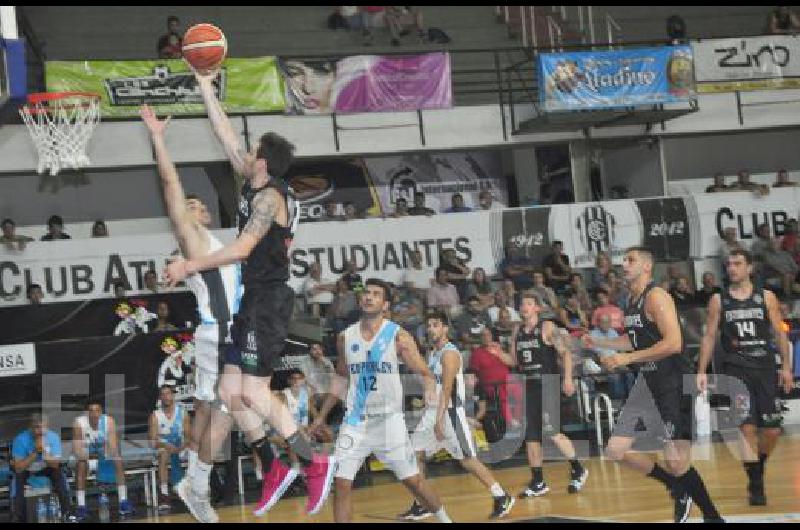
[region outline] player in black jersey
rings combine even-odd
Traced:
[[[171,286],[197,272],[241,261],[244,294],[231,328],[232,347],[220,379],[219,394],[244,432],[255,432],[266,422],[278,431],[303,464],[309,496],[306,509],[309,514],[318,513],[330,491],[335,467],[332,457],[312,451],[309,440],[302,434],[287,407],[271,395],[270,380],[284,350],[294,299],[294,292],[287,284],[289,277],[289,249],[299,218],[299,209],[291,191],[282,179],[292,162],[294,146],[278,134],[268,133],[261,136],[256,146],[249,152],[242,147],[239,138],[215,94],[213,83],[219,71],[194,72],[212,125],[236,173],[244,178],[238,210],[239,234],[235,241],[212,253],[186,260],[179,259],[168,265],[165,275]],[[297,475],[297,471],[288,467],[273,456],[265,434],[257,440],[250,440],[268,471],[264,478],[262,497],[256,508],[255,515],[262,515],[270,509]]]
[[[682,334],[674,301],[668,293],[653,283],[652,274],[654,263],[652,255],[646,248],[634,247],[626,252],[623,263],[624,277],[630,291],[630,299],[625,314],[626,335],[613,339],[601,339],[583,335],[584,346],[591,349],[598,347],[627,352],[605,357],[600,362],[610,372],[618,367],[630,365],[638,369],[639,375],[632,391],[622,410],[606,449],[606,454],[613,460],[620,461],[662,483],[669,489],[675,501],[675,522],[686,522],[693,500],[703,512],[704,521],[720,521],[720,517],[700,476],[690,462],[693,414],[693,400],[691,395],[684,395],[684,376],[693,372],[691,364],[684,355]],[[650,456],[632,451],[635,441],[644,437],[642,432],[656,435],[663,446],[667,469],[663,469]]]
[[[572,376],[572,360],[571,353],[556,325],[551,320],[543,321],[538,318],[543,305],[535,293],[526,292],[521,295],[520,312],[523,322],[512,333],[510,355],[505,355],[503,361],[524,375],[526,383],[526,430],[525,437],[528,460],[532,470],[532,480],[519,496],[523,498],[543,496],[550,488],[544,480],[542,468],[543,461],[542,440],[545,435],[553,441],[563,455],[569,460],[571,469],[568,491],[574,494],[582,489],[588,477],[588,472],[576,458],[576,452],[572,441],[560,432],[559,425],[553,425],[552,418],[558,416],[560,409],[560,393],[551,391],[550,383],[557,384],[566,396],[574,396],[575,388]],[[564,373],[562,387],[560,375],[559,356]]]
[[[782,416],[777,402],[776,358],[769,344],[774,334],[783,359],[779,380],[785,392],[790,392],[794,381],[791,369],[791,346],[781,326],[782,321],[776,296],[770,291],[756,288],[751,281],[752,259],[748,251],[734,249],[725,265],[731,284],[721,294],[716,294],[709,300],[706,331],[702,341],[698,365],[697,386],[703,392],[708,386],[706,372],[711,360],[717,335],[721,331],[724,374],[741,382],[745,386],[733,392],[731,407],[739,423],[741,455],[748,478],[749,503],[754,506],[766,505],[763,480],[766,461],[776,444],[781,432]]]

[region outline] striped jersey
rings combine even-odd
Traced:
[[[444,352],[450,350],[454,351],[459,355],[460,364],[451,393],[448,409],[453,408],[464,408],[466,401],[466,390],[463,375],[463,359],[460,352],[452,343],[449,342],[440,349],[431,351],[428,361],[429,368],[434,376],[436,383],[436,391],[438,396],[443,400],[442,391],[443,365],[442,360]]]
[[[241,269],[239,264],[231,264],[215,269],[205,271],[189,276],[186,280],[187,285],[197,299],[198,310],[200,317],[200,325],[213,325],[232,322],[234,316],[238,311],[243,292],[243,287],[241,279]],[[207,230],[209,241],[209,254],[223,248],[223,244]]]

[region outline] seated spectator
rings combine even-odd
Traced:
[[[347,282],[342,278],[336,282],[336,290],[329,311],[329,317],[333,319],[332,326],[335,333],[339,333],[350,325],[358,320],[359,310],[356,294],[348,288]]]
[[[675,264],[668,264],[667,266],[666,275],[664,279],[668,284],[669,288],[666,290],[669,291],[676,288],[679,281],[683,276],[683,275],[679,266]]]
[[[466,291],[466,299],[475,296],[480,300],[483,309],[487,309],[494,303],[494,288],[491,282],[488,278],[483,268],[479,267],[473,270],[472,278],[468,281]]]
[[[402,328],[409,332],[412,336],[417,337],[421,336],[420,327],[423,322],[423,305],[420,299],[415,296],[409,290],[402,288],[396,288],[392,290],[393,292],[391,307],[392,320],[399,324]]]
[[[458,213],[471,212],[473,208],[466,207],[464,203],[464,199],[462,193],[454,193],[451,198],[451,207],[445,210],[445,213]]]
[[[508,301],[504,292],[502,290],[495,293],[494,304],[486,311],[493,325],[499,320],[499,314],[501,310],[507,310],[511,317],[512,321],[517,322],[521,320],[519,313],[512,307],[508,305]]]
[[[454,307],[459,305],[459,299],[456,287],[449,282],[449,276],[448,272],[440,267],[435,270],[435,281],[428,290],[427,295],[427,304],[428,308],[435,308],[447,311]]]
[[[482,310],[478,297],[471,297],[467,302],[464,312],[458,317],[454,323],[454,329],[458,340],[462,348],[466,349],[470,349],[481,344],[481,334],[485,328],[491,329],[492,324],[485,310]]]
[[[513,426],[518,424],[517,419],[522,417],[521,405],[522,401],[522,391],[521,386],[509,381],[510,370],[509,366],[513,361],[508,353],[503,350],[500,344],[494,341],[491,328],[485,327],[481,334],[481,346],[472,350],[469,361],[469,371],[475,374],[481,391],[487,399],[492,400],[496,398],[500,401],[501,411],[508,425]],[[515,404],[514,411],[511,404]]]
[[[763,257],[763,261],[762,276],[765,280],[765,284],[773,285],[777,284],[785,297],[794,295],[794,283],[800,269],[794,259],[792,255],[785,251],[781,250],[779,240],[776,238],[771,241],[772,245],[770,249]]]
[[[707,187],[705,191],[707,193],[723,192],[730,191],[730,186],[725,184],[725,176],[721,173],[716,173],[713,178],[714,178],[714,184]]]
[[[788,171],[785,169],[780,169],[776,175],[776,181],[772,186],[776,188],[785,187],[797,187],[800,183],[795,182],[789,180]]]
[[[363,43],[366,47],[372,44],[373,38],[372,29],[383,27],[387,24],[385,14],[386,6],[359,6],[362,13],[363,36],[364,38]]]
[[[149,437],[152,449],[157,452],[158,472],[160,487],[157,506],[159,511],[166,511],[171,508],[170,495],[170,482],[174,487],[179,482],[183,475],[181,463],[181,454],[188,448],[191,438],[191,423],[190,414],[176,401],[174,388],[168,385],[163,385],[159,391],[159,407],[150,415],[149,424]]]
[[[115,298],[120,299],[125,298],[127,294],[127,285],[122,281],[117,281],[113,283],[114,293]]]
[[[315,403],[321,404],[324,398],[324,394],[329,393],[331,388],[331,377],[335,372],[335,368],[332,361],[326,357],[322,342],[314,341],[309,344],[309,355],[302,358],[300,368],[305,376],[312,394],[315,398]]]
[[[343,202],[344,214],[344,220],[346,221],[360,219],[364,217],[358,210],[354,203],[350,201]]]
[[[553,288],[556,294],[560,295],[565,293],[571,279],[572,269],[570,265],[568,256],[563,253],[563,242],[555,240],[552,244],[552,250],[550,254],[544,258],[542,263],[545,273],[545,277],[548,285]]]
[[[163,332],[174,331],[178,329],[170,320],[171,312],[169,304],[166,300],[160,300],[157,304],[156,312],[158,319],[148,323],[152,332]]]
[[[151,269],[146,271],[144,275],[144,289],[149,292],[145,294],[158,294],[160,291],[158,283],[158,277],[157,272]]]
[[[323,214],[319,219],[321,221],[340,221],[344,220],[344,216],[339,213],[339,203],[329,200],[324,203],[325,212]]]
[[[321,278],[321,267],[320,263],[315,261],[309,267],[309,276],[305,281],[303,285],[302,290],[310,314],[317,318],[325,316],[329,307],[333,300],[333,294],[336,288],[335,282]]]
[[[29,301],[30,305],[41,305],[44,296],[42,287],[38,284],[29,284],[26,290],[26,297]]]
[[[167,19],[167,33],[158,38],[157,51],[159,59],[182,59],[182,40],[178,17],[170,15]]]
[[[517,291],[514,282],[510,279],[504,279],[503,281],[501,290],[505,293],[506,299],[510,304],[512,300],[514,308],[519,307],[521,292]]]
[[[512,334],[519,321],[512,320],[512,315],[508,307],[505,307],[499,310],[497,320],[493,326],[493,337],[502,347],[503,351],[510,351],[511,337]]]
[[[25,494],[25,487],[30,477],[47,477],[50,481],[51,487],[58,497],[65,521],[73,522],[75,518],[72,512],[72,504],[66,477],[62,471],[62,451],[61,440],[58,433],[48,429],[48,418],[42,414],[36,413],[30,416],[29,428],[19,433],[13,440],[11,447],[11,459],[10,466],[13,471],[13,486],[10,492],[10,503],[13,511],[12,522],[19,523],[28,523]]]
[[[64,224],[62,219],[59,215],[54,215],[49,218],[47,223],[48,229],[48,233],[41,237],[41,241],[49,241],[65,239],[71,239],[71,237],[63,231]]]
[[[435,211],[425,206],[425,194],[422,192],[414,192],[414,206],[408,210],[409,215],[414,216],[431,216],[435,215]]]
[[[766,223],[762,223],[756,227],[755,234],[756,236],[751,244],[750,249],[754,263],[754,272],[760,275],[762,271],[764,262],[766,258],[766,254],[772,250],[773,244],[769,225]]]
[[[412,27],[416,29],[420,41],[425,42],[427,36],[424,27],[422,13],[415,6],[388,6],[386,12],[386,23],[389,28],[391,36],[391,44],[394,46],[400,46],[400,37],[407,35]]]
[[[403,217],[410,216],[408,208],[407,200],[403,198],[398,198],[395,202],[395,209],[394,213],[389,216],[391,217],[398,218]]]
[[[603,251],[597,253],[596,260],[596,265],[594,269],[590,269],[587,284],[588,291],[594,292],[603,285],[607,283],[607,276],[609,272],[613,270],[613,267],[611,259],[608,253]]]
[[[612,303],[607,289],[601,287],[596,291],[597,302],[597,306],[592,314],[591,323],[592,328],[596,328],[600,326],[600,320],[605,317],[609,317],[611,327],[615,329],[618,333],[624,332],[624,312],[616,305]]]
[[[362,291],[364,287],[362,277],[357,271],[357,267],[355,261],[351,260],[345,261],[345,273],[342,277],[346,284],[349,290],[356,292]]]
[[[636,377],[634,373],[624,368],[620,368],[609,374],[608,378],[609,386],[609,396],[613,399],[618,399],[622,400],[626,399],[634,385]],[[618,332],[613,326],[611,316],[606,314],[601,317],[598,321],[598,325],[592,329],[590,335],[595,338],[614,339],[620,336]],[[594,350],[600,359],[619,353],[614,349],[595,348]]]
[[[423,258],[421,250],[416,250],[409,255],[410,261],[410,265],[404,274],[402,283],[406,288],[410,290],[419,298],[424,300],[427,296],[427,291],[431,285],[434,274],[433,270],[429,267],[423,266]]]
[[[702,288],[695,292],[695,299],[696,303],[706,307],[713,295],[721,292],[721,288],[716,283],[714,274],[710,272],[705,272],[702,276]]]
[[[532,276],[533,280],[533,286],[529,289],[538,295],[544,307],[545,305],[547,309],[553,310],[558,308],[558,300],[556,295],[552,288],[548,287],[545,283],[545,279],[544,272],[538,269],[534,271]]]
[[[609,293],[610,301],[624,310],[627,306],[629,293],[628,289],[615,270],[610,270],[607,275],[607,283],[603,286]]]
[[[559,313],[561,325],[567,329],[572,336],[579,337],[586,333],[589,328],[589,323],[585,312],[581,309],[578,294],[570,290],[565,297],[565,302]]]
[[[687,276],[680,276],[674,287],[669,292],[675,302],[676,308],[681,309],[693,306],[695,303],[695,294]]]
[[[719,252],[720,259],[723,264],[727,262],[727,258],[733,250],[744,249],[744,246],[736,239],[736,228],[732,227],[726,227],[723,231],[723,237]],[[725,274],[725,269],[723,266],[723,274]]]
[[[577,272],[573,272],[571,276],[570,285],[570,289],[578,295],[580,306],[582,310],[588,313],[592,308],[592,303],[590,295],[583,283],[583,278],[581,274]]]
[[[9,250],[13,250],[15,245],[19,251],[24,250],[27,243],[35,241],[33,238],[15,233],[16,225],[12,219],[7,218],[2,221],[2,237],[0,237],[0,242],[6,245]]]
[[[769,186],[755,183],[750,180],[750,174],[748,170],[740,170],[737,175],[737,181],[728,187],[730,191],[750,191],[755,193],[759,196],[763,196],[769,194],[770,189]]]
[[[509,241],[506,248],[506,256],[497,268],[504,278],[512,281],[516,291],[521,291],[532,287],[532,274],[535,268],[532,259],[527,256],[514,242]]]
[[[445,249],[440,256],[440,267],[448,272],[448,281],[454,285],[459,295],[459,299],[462,301],[466,300],[467,296],[466,294],[470,271],[469,267],[461,260],[457,256],[455,250],[451,249]]]
[[[491,192],[487,190],[479,192],[479,209],[481,210],[488,211],[497,209],[501,209],[502,207],[494,202],[493,197]]]
[[[792,11],[790,6],[778,6],[769,14],[767,27],[769,34],[777,35],[782,34],[795,34],[800,32],[800,17]]]
[[[100,220],[96,220],[93,225],[91,237],[94,238],[105,237],[109,237],[108,229],[104,221]]]

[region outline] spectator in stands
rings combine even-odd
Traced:
[[[405,217],[410,215],[409,213],[407,201],[405,198],[398,198],[395,202],[395,209],[394,213],[389,216],[396,218]]]
[[[424,28],[423,20],[423,16],[420,10],[413,6],[387,6],[386,13],[386,23],[390,31],[391,37],[391,44],[394,46],[400,46],[400,37],[404,36],[410,33],[412,27],[416,29],[420,42],[425,42],[427,35]]]
[[[404,288],[394,288],[391,307],[392,320],[396,322],[413,336],[418,337],[423,336],[419,329],[423,322],[423,305],[420,299],[408,290]]]
[[[425,206],[425,196],[424,192],[418,192],[420,191],[414,193],[414,206],[408,210],[409,215],[414,216],[423,216],[421,215],[430,216],[435,215],[435,211]]]
[[[330,309],[329,314],[333,321],[332,326],[336,334],[343,330],[358,319],[358,303],[356,295],[348,286],[347,282],[342,278],[336,283],[336,290]]]
[[[532,259],[527,256],[513,241],[509,241],[506,247],[506,258],[499,264],[498,268],[504,278],[513,281],[515,290],[520,291],[530,288],[533,285],[532,280],[532,274],[535,269]]]
[[[105,237],[109,237],[107,226],[103,220],[96,220],[92,227],[92,232],[91,237],[94,238]]]
[[[464,262],[457,257],[455,250],[451,249],[445,249],[440,256],[440,267],[448,272],[448,281],[455,286],[461,301],[466,300],[467,283],[470,277],[470,269]]]
[[[612,303],[608,290],[601,287],[596,291],[597,305],[592,314],[591,321],[592,328],[597,328],[600,324],[600,320],[605,317],[609,317],[611,327],[621,333],[624,329],[624,313],[620,307]]]
[[[627,288],[620,278],[618,273],[612,269],[607,275],[607,282],[604,286],[608,291],[612,302],[624,310],[627,306],[629,292]]]
[[[54,215],[49,218],[47,223],[48,229],[48,233],[41,237],[41,241],[49,241],[67,239],[71,239],[71,237],[63,231],[64,225],[63,220],[59,215]]]
[[[558,308],[558,300],[556,295],[552,288],[548,287],[545,282],[544,272],[538,269],[534,271],[532,276],[533,280],[533,286],[529,289],[536,293],[544,306],[546,306],[551,309],[554,309]]]
[[[577,294],[581,308],[587,313],[591,311],[592,307],[592,301],[589,293],[583,283],[583,278],[581,274],[577,272],[572,272],[569,288]]]
[[[481,337],[481,346],[472,350],[469,361],[469,371],[475,374],[482,392],[489,400],[498,398],[500,403],[501,411],[507,423],[512,426],[517,424],[517,418],[521,417],[520,406],[522,398],[520,385],[509,382],[509,365],[511,360],[509,354],[503,350],[500,344],[494,341],[491,328],[487,327],[482,330]],[[511,403],[516,405],[516,410],[512,410]]]
[[[172,15],[167,18],[167,33],[158,38],[157,51],[159,59],[182,59],[182,40],[180,28],[180,22],[177,16]]]
[[[769,194],[770,190],[769,186],[755,183],[750,180],[750,174],[748,170],[740,170],[737,175],[737,181],[729,187],[729,191],[750,191],[759,196],[763,196]]]
[[[789,180],[788,170],[784,169],[780,169],[776,175],[776,181],[772,186],[776,188],[785,187],[795,187],[800,186],[800,183],[795,182]]]
[[[509,303],[513,303],[514,308],[519,307],[519,304],[521,293],[516,290],[514,282],[510,279],[504,279],[501,290],[505,293],[506,299]]]
[[[615,372],[608,374],[609,394],[612,399],[626,399],[634,385],[636,378],[634,373],[624,368],[618,368]],[[592,337],[613,339],[620,336],[618,331],[614,328],[611,315],[605,314],[598,321],[597,326],[594,326],[590,334]],[[596,348],[594,350],[600,359],[619,353],[615,350],[611,349]]]
[[[508,304],[508,300],[504,292],[502,290],[495,292],[494,299],[494,304],[488,308],[487,313],[493,326],[499,319],[499,315],[502,310],[507,310],[509,313],[512,321],[516,322],[520,322],[521,320],[519,313],[512,307]]]
[[[321,221],[340,221],[344,220],[344,216],[339,213],[339,203],[329,200],[324,203],[324,207],[325,211],[319,219]]]
[[[174,388],[168,385],[163,385],[159,391],[159,407],[150,415],[149,424],[149,436],[151,448],[157,452],[159,482],[160,486],[158,498],[158,511],[165,511],[171,509],[169,485],[171,481],[175,485],[182,474],[180,454],[188,448],[191,434],[190,414],[176,401]]]
[[[565,301],[559,312],[560,321],[562,326],[566,328],[572,336],[579,337],[588,331],[589,327],[589,322],[585,312],[581,309],[578,294],[573,291],[568,291],[565,296]]]
[[[126,297],[127,293],[127,287],[124,281],[119,280],[113,283],[114,293],[115,298],[120,299]]]
[[[722,263],[726,263],[728,257],[733,250],[744,249],[744,247],[736,238],[736,228],[732,227],[726,227],[723,232],[723,239],[718,253]],[[725,271],[725,267],[723,267],[723,273]]]
[[[493,196],[491,192],[487,190],[479,192],[479,209],[481,210],[488,211],[500,208],[493,200]]]
[[[349,290],[356,292],[363,290],[363,279],[359,273],[358,275],[356,263],[352,260],[345,261],[345,273],[342,277]]]
[[[676,306],[681,309],[693,306],[695,303],[695,295],[688,277],[682,275],[678,279],[674,286],[669,291],[670,295],[672,296]]]
[[[672,15],[667,19],[666,24],[667,34],[672,45],[688,44],[686,22],[680,15]]]
[[[0,242],[6,245],[9,250],[13,250],[15,245],[19,251],[25,250],[27,243],[35,241],[33,238],[15,233],[16,225],[12,219],[7,218],[2,221],[2,237],[0,237]]]
[[[672,263],[667,265],[665,280],[669,286],[667,290],[671,290],[675,288],[683,275],[680,268],[677,264]]]
[[[730,191],[731,187],[725,184],[725,176],[721,173],[716,173],[713,178],[714,178],[714,184],[707,187],[705,191],[707,193],[712,193]]]
[[[48,429],[48,417],[35,412],[30,417],[29,428],[19,433],[13,440],[11,447],[11,459],[10,466],[13,471],[13,486],[10,492],[10,500],[13,512],[13,522],[20,523],[28,522],[25,495],[25,487],[30,477],[47,477],[60,502],[61,509],[64,514],[64,520],[73,522],[72,505],[69,493],[69,486],[61,468],[62,452],[61,440],[58,433]]]
[[[165,299],[158,301],[156,309],[157,319],[148,323],[152,332],[163,332],[176,331],[178,328],[170,321],[171,312],[169,304]]]
[[[427,295],[427,306],[430,308],[442,309],[448,312],[451,308],[459,305],[459,299],[456,287],[449,282],[449,276],[447,270],[440,267],[435,270],[435,281],[428,290]]]
[[[151,269],[146,271],[143,278],[144,282],[144,289],[149,292],[145,294],[158,294],[160,291],[158,283],[158,276],[156,270]]]
[[[511,336],[519,321],[513,320],[510,308],[504,307],[499,310],[497,319],[493,326],[493,337],[502,347],[503,351],[510,352]]]
[[[482,308],[487,309],[494,303],[494,288],[491,282],[488,278],[483,268],[478,267],[473,270],[472,277],[467,284],[466,293],[467,298],[475,296],[480,300]]]
[[[420,299],[424,300],[427,295],[427,291],[431,285],[434,274],[433,270],[429,267],[423,266],[423,257],[421,251],[416,250],[409,254],[410,261],[410,265],[404,274],[403,281],[404,286]]]
[[[321,403],[324,399],[324,395],[330,391],[331,386],[331,377],[335,372],[335,368],[331,360],[326,357],[322,342],[314,341],[309,344],[309,355],[303,358],[301,362],[300,368],[305,376],[316,403]]]
[[[464,201],[463,195],[460,193],[454,193],[451,198],[451,207],[445,210],[445,213],[458,213],[471,212],[473,208],[466,207]]]
[[[471,349],[481,344],[481,334],[483,330],[492,328],[492,323],[485,311],[481,307],[481,301],[477,296],[473,296],[468,300],[463,313],[457,317],[454,325],[457,337],[460,342],[462,348]]]
[[[607,276],[609,272],[613,270],[613,267],[611,259],[608,253],[604,251],[597,252],[596,261],[596,265],[594,269],[590,269],[587,284],[588,289],[591,291],[595,291],[603,285],[607,283]]]
[[[702,276],[702,288],[695,292],[695,302],[703,307],[707,307],[711,297],[716,294],[721,292],[721,288],[716,283],[715,275],[711,272],[705,272]]]
[[[311,315],[318,318],[326,315],[329,307],[333,300],[333,294],[336,288],[335,283],[329,280],[323,279],[321,275],[322,268],[319,262],[314,261],[309,267],[309,275],[303,284],[302,291],[305,297],[307,308]]]
[[[776,238],[771,241],[771,247],[763,256],[762,278],[769,284],[778,284],[780,287],[784,296],[792,296],[794,292],[794,283],[800,269],[794,259],[792,255],[780,248],[780,240]]]
[[[38,284],[29,284],[26,290],[26,296],[29,301],[30,305],[41,305],[44,296],[42,287]]]
[[[545,257],[542,264],[545,271],[545,275],[548,285],[553,288],[556,293],[560,295],[565,292],[571,280],[572,269],[570,265],[568,256],[563,253],[563,243],[557,240],[552,242],[552,251],[549,255]]]
[[[768,32],[773,35],[778,34],[795,34],[800,32],[800,17],[791,10],[790,6],[777,6],[770,14],[768,20]]]
[[[363,217],[353,202],[349,201],[343,202],[344,214],[344,220],[346,221],[358,219],[364,218]]]
[[[373,38],[372,29],[382,27],[387,24],[385,14],[386,6],[360,6],[361,11],[363,14],[362,18],[364,45],[368,46],[372,44]]]
[[[358,30],[363,28],[362,18],[359,6],[338,6],[328,18],[328,27],[333,30],[344,29],[348,31]]]
[[[755,233],[756,237],[752,243],[750,249],[754,261],[756,265],[756,273],[760,274],[762,265],[765,259],[767,253],[771,251],[773,244],[770,231],[770,226],[766,223],[762,223],[756,227]]]

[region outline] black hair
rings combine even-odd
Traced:
[[[173,22],[180,22],[179,18],[178,17],[174,15],[170,15],[167,19],[167,23],[169,24]]]
[[[474,301],[480,303],[480,299],[478,296],[474,295],[468,298],[468,303]],[[499,292],[503,292],[501,291],[496,291]]]
[[[435,270],[435,278],[438,278],[441,272],[448,272],[442,267],[437,267]]]
[[[376,286],[381,288],[384,292],[384,301],[391,301],[392,297],[392,293],[391,286],[386,282],[382,280],[375,278],[370,278],[365,281],[365,286]]]
[[[747,264],[752,264],[752,254],[748,251],[744,249],[740,248],[736,248],[730,252],[729,256],[743,256],[745,259]]]
[[[186,194],[185,198],[187,201],[190,200],[195,200],[202,201],[202,199],[197,194],[189,193],[191,194]]]
[[[38,289],[42,290],[42,288],[40,284],[32,283],[27,286],[26,291],[26,297],[29,298],[33,289],[39,288]]]
[[[52,215],[48,220],[47,225],[50,226],[54,225],[58,225],[63,227],[64,222],[62,217],[58,215]]]
[[[443,326],[449,326],[449,322],[447,316],[445,312],[441,310],[431,310],[426,314],[425,319],[426,321],[431,319],[440,321]]]
[[[563,248],[563,242],[559,240],[553,240],[552,242],[552,246],[559,245],[561,245]]]
[[[165,384],[160,387],[159,388],[159,393],[165,389],[168,389],[174,394],[176,390],[173,385],[169,384]]]
[[[96,398],[88,398],[85,402],[85,410],[88,410],[91,406],[95,405],[99,405],[100,406],[102,411],[103,406],[103,402],[102,399],[98,398],[94,397]]]
[[[284,137],[274,132],[270,132],[261,136],[257,153],[257,158],[266,160],[268,173],[273,177],[282,178],[287,172],[293,161],[295,146]]]
[[[647,248],[643,246],[633,246],[626,249],[625,253],[635,252],[641,255],[651,262],[651,263],[655,263],[654,257],[651,251]]]
[[[6,218],[2,220],[2,223],[0,223],[0,226],[4,227],[7,225],[16,226],[15,222],[10,218]]]

